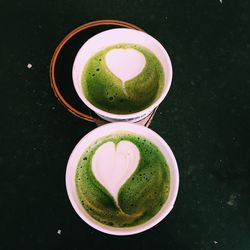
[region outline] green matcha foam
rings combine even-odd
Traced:
[[[168,166],[164,157],[157,147],[145,138],[134,134],[120,133],[116,133],[99,139],[84,152],[78,164],[75,178],[77,194],[82,205],[91,217],[104,224],[116,227],[129,227],[138,225],[147,221],[155,215],[160,209],[167,199],[169,194],[170,175]],[[137,165],[125,182],[120,187],[117,198],[112,195],[108,188],[101,184],[97,179],[96,174],[93,170],[93,159],[100,148],[110,143],[118,148],[124,141],[129,148],[130,143],[136,147],[139,153]],[[134,148],[131,152],[135,152]]]
[[[160,96],[163,90],[164,82],[164,73],[162,65],[157,58],[149,49],[137,44],[122,43],[112,46],[110,46],[98,52],[88,60],[83,70],[81,80],[83,91],[85,96],[92,105],[104,111],[116,114],[130,114],[144,110],[157,100]],[[121,49],[125,50],[132,49],[137,51],[142,54],[145,59],[145,64],[141,72],[131,79],[124,81],[112,72],[108,66],[105,58],[108,53],[116,49]],[[129,68],[129,62],[127,67]]]

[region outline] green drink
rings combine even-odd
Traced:
[[[115,114],[130,114],[144,110],[154,103],[161,95],[164,87],[164,77],[165,79],[163,68],[156,56],[147,48],[137,44],[122,43],[116,45],[110,46],[98,52],[88,60],[83,70],[81,80],[83,92],[89,102],[96,107],[104,111]],[[127,79],[124,81],[112,71],[112,67],[108,64],[107,56],[114,51],[118,51],[117,55],[122,57],[117,59],[118,63],[123,60],[122,56],[126,58],[131,51],[137,52],[145,61],[145,64],[138,74],[133,76],[131,79]],[[119,72],[119,67],[123,67],[121,70],[130,72],[129,66],[137,57],[131,59],[131,61],[126,64],[117,65]]]
[[[75,179],[76,190],[79,199],[83,207],[91,217],[100,222],[107,225],[119,228],[136,226],[144,223],[153,217],[157,213],[168,198],[170,185],[170,175],[169,168],[164,157],[159,149],[154,144],[144,137],[131,133],[113,133],[99,139],[95,142],[84,152],[79,161],[76,172]],[[124,169],[125,166],[127,170],[122,170],[116,174],[117,168]]]

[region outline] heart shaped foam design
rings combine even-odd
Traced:
[[[105,62],[110,71],[122,81],[123,83],[128,80],[132,79],[141,73],[144,67],[145,67],[146,61],[144,55],[140,52],[134,49],[129,48],[127,49],[113,49],[108,52],[105,57]]]
[[[118,204],[118,193],[121,187],[135,171],[138,165],[140,158],[140,153],[137,147],[131,142],[123,140],[125,141],[121,141],[116,145],[112,142],[107,142],[100,146],[96,151],[92,159],[92,170],[95,177],[110,193]]]

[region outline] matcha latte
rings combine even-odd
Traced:
[[[91,217],[103,224],[110,226],[119,228],[136,226],[146,222],[157,214],[168,198],[170,186],[170,172],[165,158],[159,149],[152,142],[145,138],[133,133],[121,132],[117,132],[100,138],[87,148],[87,149],[82,155],[78,163],[75,176],[75,182],[78,199],[85,210]]]
[[[157,57],[147,48],[138,44],[126,43],[120,43],[115,45],[109,46],[99,51],[89,58],[83,70],[81,78],[82,89],[85,96],[90,103],[96,107],[104,111],[115,114],[132,114],[144,110],[154,103],[161,95],[163,91],[165,78],[163,68]]]

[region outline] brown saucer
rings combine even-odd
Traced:
[[[108,122],[99,117],[84,104],[78,96],[74,88],[72,77],[72,68],[75,57],[77,53],[83,44],[90,38],[98,33],[109,29],[118,28],[128,28],[143,31],[142,29],[132,24],[125,22],[117,20],[99,20],[97,21],[89,22],[75,29],[67,35],[65,36],[57,47],[53,55],[50,66],[50,77],[51,85],[53,89],[54,93],[57,98],[67,109],[69,111],[75,115],[85,120],[96,123],[97,127]],[[156,111],[156,109],[145,118],[137,122],[138,123],[148,127]]]

